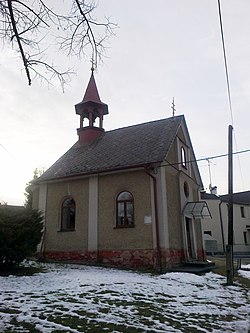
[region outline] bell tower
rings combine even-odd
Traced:
[[[103,116],[109,113],[108,110],[108,105],[102,102],[99,95],[94,76],[94,71],[92,67],[91,71],[92,71],[90,79],[82,101],[82,102],[76,104],[75,106],[76,114],[80,115],[80,127],[76,130],[79,138],[79,144],[87,144],[91,142],[98,137],[104,133],[103,122]],[[84,127],[84,121],[86,118],[88,123]],[[96,120],[99,123],[95,127]]]

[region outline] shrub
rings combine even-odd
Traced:
[[[41,212],[36,210],[28,209],[17,209],[6,206],[0,208],[0,266],[5,267],[17,265],[26,258],[30,256],[36,252],[37,246],[41,240],[43,225],[42,223],[43,219]]]

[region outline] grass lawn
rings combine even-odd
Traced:
[[[225,286],[225,277],[212,272],[201,276],[185,273],[169,273],[162,275],[154,275],[147,273],[140,273],[103,268],[76,265],[42,264],[43,271],[30,276],[17,276],[13,275],[0,277],[0,332],[6,333],[23,332],[45,333],[92,332],[165,332],[181,332],[185,333],[200,332],[229,332],[247,333],[249,328],[249,316],[250,312],[249,303],[249,290],[246,285],[241,285],[236,281],[235,286]]]
[[[222,258],[213,257],[209,259],[214,262],[216,266],[213,270],[214,273],[219,274],[226,277],[226,263],[225,258],[222,257]],[[242,277],[241,275],[237,273],[237,271],[236,270],[234,279],[235,283],[239,283],[249,289],[250,289],[250,279]],[[249,262],[250,264],[250,260],[249,258],[247,262]]]

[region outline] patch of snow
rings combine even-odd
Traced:
[[[226,287],[224,277],[211,272],[201,276],[185,273],[169,273],[162,275],[156,275],[96,267],[77,265],[53,264],[44,264],[46,272],[31,276],[15,277],[17,276],[0,277],[0,331],[17,329],[12,320],[33,324],[39,332],[47,333],[60,330],[74,333],[83,332],[84,327],[92,324],[101,325],[102,331],[113,332],[120,332],[118,325],[122,325],[126,331],[135,330],[146,332],[171,332],[176,333],[189,332],[188,326],[197,332],[212,332],[216,333],[229,332],[247,333],[249,326],[249,291],[238,285]],[[70,316],[76,319],[76,324],[64,323],[62,319]],[[106,325],[113,325],[114,329]]]
[[[250,264],[245,264],[247,265],[242,265],[241,268],[243,268],[239,270],[238,273],[239,274],[245,278],[250,279]]]

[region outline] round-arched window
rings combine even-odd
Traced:
[[[117,197],[116,202],[116,226],[119,227],[130,227],[134,226],[134,201],[133,197],[131,193],[127,191],[125,191],[120,193]]]
[[[181,163],[182,167],[187,168],[187,167],[186,152],[184,147],[182,145],[181,150]]]
[[[72,197],[68,197],[62,202],[61,209],[61,231],[70,231],[75,230],[75,213],[76,207],[74,199]]]

